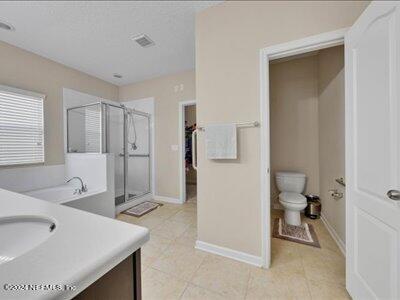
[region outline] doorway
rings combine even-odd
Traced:
[[[312,252],[320,270],[330,274],[328,281],[334,279],[333,283],[345,281],[345,204],[345,119],[344,74],[344,47],[342,45],[271,61],[269,65],[270,109],[270,186],[272,238],[271,242],[273,250],[278,244],[281,249],[299,249],[298,259],[304,262],[303,267],[308,279],[319,272],[307,263]],[[272,266],[276,265],[276,260],[288,258],[282,253],[278,254],[272,251]]]
[[[180,169],[180,202],[183,203],[187,201],[190,202],[196,202],[197,196],[197,171],[196,160],[197,162],[196,153],[196,130],[197,126],[196,113],[196,102],[192,100],[190,101],[183,101],[179,103],[179,139],[180,157],[179,161]]]
[[[269,85],[270,79],[270,65],[272,61],[300,55],[306,56],[315,51],[332,47],[344,44],[344,37],[346,29],[330,32],[291,42],[270,47],[261,50],[260,55],[260,79],[261,84],[260,97],[261,119],[261,191],[261,211],[262,233],[262,250],[263,266],[267,268],[271,267],[271,253],[272,249],[271,240],[272,225],[271,212],[271,203],[272,205],[271,192],[272,188],[271,183],[274,179],[271,168],[271,123],[270,116],[271,90]]]

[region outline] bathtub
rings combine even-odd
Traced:
[[[61,185],[52,187],[25,192],[24,194],[38,199],[47,201],[56,204],[60,204],[72,207],[94,213],[108,217],[115,218],[115,212],[114,199],[106,189],[91,189],[89,188],[87,192],[80,194],[73,194],[77,186],[69,185]]]
[[[63,204],[72,201],[90,196],[104,192],[106,190],[98,190],[90,191],[80,194],[74,194],[76,187],[69,185],[61,185],[59,186],[30,191],[25,193],[27,195],[39,199],[59,204]]]

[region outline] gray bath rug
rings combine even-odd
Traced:
[[[154,202],[149,201],[145,201],[123,212],[125,214],[137,217],[140,217],[156,209],[161,206],[162,206],[162,204]]]
[[[282,239],[303,244],[315,247],[320,248],[320,245],[316,234],[312,225],[304,223],[299,226],[290,225],[285,223],[284,219],[280,218],[276,218],[274,221],[273,232],[273,237]]]

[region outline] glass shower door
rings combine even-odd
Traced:
[[[150,193],[151,188],[150,183],[150,175],[151,177],[150,168],[151,164],[150,157],[150,118],[147,114],[132,110],[128,110],[127,115],[127,150],[126,152],[128,157],[126,165],[127,169],[126,178],[126,191],[128,200]]]
[[[77,107],[67,108],[67,153],[102,153],[102,120],[101,103],[94,103]]]
[[[104,107],[106,121],[107,127],[106,125],[107,130],[106,134],[107,152],[114,154],[114,166],[115,188],[115,205],[119,205],[125,203],[125,195],[126,191],[125,184],[125,163],[124,159],[125,145],[125,140],[124,136],[125,132],[125,124],[124,109],[120,107],[105,104]]]
[[[127,108],[117,104],[100,102],[84,105],[67,109],[67,149],[69,153],[109,153],[114,155],[115,197],[115,205],[121,205],[135,198],[142,196],[151,192],[151,168],[150,115],[136,110]]]

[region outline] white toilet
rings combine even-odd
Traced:
[[[307,205],[306,198],[301,194],[304,190],[306,182],[306,178],[305,174],[294,172],[276,172],[275,177],[277,186],[280,192],[279,197],[279,201],[284,208],[285,212],[284,213],[285,222],[288,224],[297,226],[301,225],[300,211],[304,209]]]

